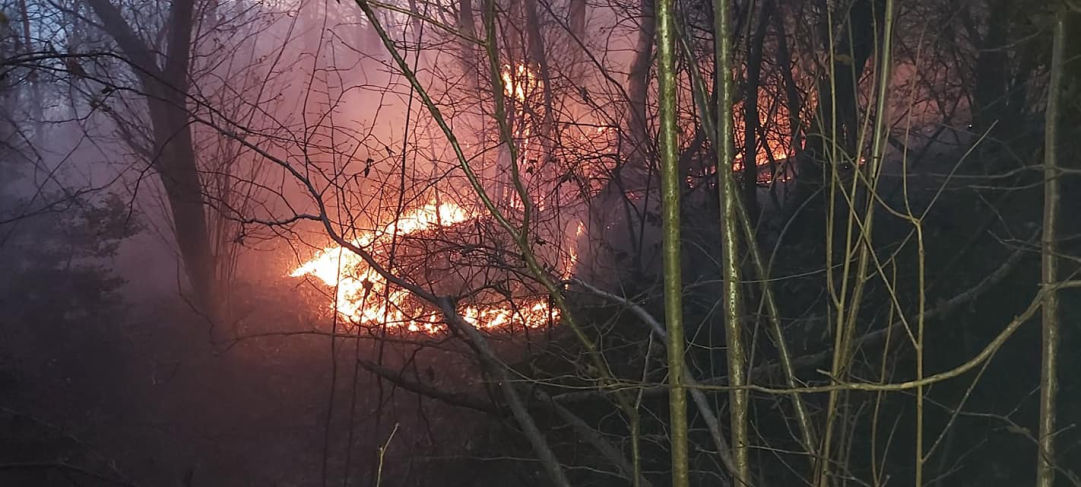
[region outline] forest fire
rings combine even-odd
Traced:
[[[290,277],[312,276],[336,291],[331,307],[342,318],[357,326],[371,328],[385,325],[389,329],[437,335],[445,329],[444,321],[437,310],[413,296],[409,291],[392,286],[356,254],[339,246],[328,246],[293,270]],[[394,222],[387,224],[377,231],[367,232],[352,242],[356,245],[367,250],[377,259],[390,259],[395,239],[424,233],[477,219],[478,216],[453,203],[430,203],[419,208],[406,212]],[[465,303],[457,310],[466,321],[483,330],[511,330],[523,328],[540,328],[558,319],[558,310],[551,308],[546,297],[517,297],[510,299],[501,296],[499,300]]]
[[[0,485],[671,485],[911,485],[1081,487],[1081,377],[1078,370],[1081,238],[1081,73],[1081,0],[801,0],[702,2],[364,1],[3,0],[0,8]]]
[[[513,98],[521,102],[525,102],[527,98],[537,87],[539,82],[535,74],[524,64],[518,64],[514,70],[509,66],[504,65],[501,77],[503,82],[505,95]]]

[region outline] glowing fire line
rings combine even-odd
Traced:
[[[433,334],[443,331],[445,327],[439,313],[422,303],[405,290],[389,288],[386,280],[369,266],[356,254],[339,246],[331,246],[323,249],[291,272],[290,277],[312,276],[327,286],[336,289],[335,300],[331,306],[340,316],[359,326],[372,327],[383,325],[390,329]],[[510,305],[467,304],[460,307],[458,311],[465,320],[478,328],[491,330],[521,327],[536,328],[543,326],[558,318],[558,310],[550,308],[547,298],[517,298]],[[362,248],[374,249],[373,253],[378,254],[380,247],[386,247],[391,235],[404,236],[464,222],[476,217],[457,205],[450,203],[437,204],[431,203],[407,213],[378,231],[365,233],[352,242]]]

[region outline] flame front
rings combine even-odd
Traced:
[[[388,285],[387,281],[357,254],[339,246],[331,246],[321,250],[290,273],[292,277],[312,276],[336,291],[332,307],[339,315],[353,324],[369,328],[384,325],[389,329],[434,334],[445,330],[444,321],[438,312],[415,297],[408,291]],[[374,259],[388,258],[391,238],[395,235],[402,237],[464,222],[477,217],[456,204],[449,203],[430,204],[408,212],[393,222],[376,231],[363,234],[351,243],[369,251]],[[551,308],[546,297],[531,297],[496,303],[466,303],[459,307],[459,312],[466,321],[481,329],[539,328],[558,318],[558,310]]]
[[[526,101],[527,97],[534,91],[539,84],[537,77],[525,64],[518,64],[514,70],[509,66],[504,65],[501,75],[504,87],[504,94],[521,102]]]

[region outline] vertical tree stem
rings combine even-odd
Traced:
[[[1036,487],[1051,487],[1054,483],[1054,433],[1056,414],[1055,404],[1058,386],[1056,373],[1059,343],[1059,292],[1053,288],[1058,279],[1056,251],[1056,227],[1060,195],[1056,148],[1063,75],[1063,54],[1065,39],[1065,15],[1057,15],[1054,20],[1052,56],[1047,107],[1045,115],[1044,182],[1043,230],[1041,256],[1041,283],[1045,291],[1042,309],[1042,346],[1039,431],[1038,438],[1039,451],[1038,455]]]
[[[747,383],[745,360],[741,332],[741,276],[739,258],[739,236],[740,230],[738,208],[740,195],[732,174],[731,164],[735,157],[732,114],[733,108],[734,89],[731,78],[731,53],[732,49],[729,22],[730,0],[714,0],[715,71],[721,88],[717,103],[717,169],[721,204],[723,292],[728,373],[730,383],[733,387],[730,392],[731,441],[738,485],[749,485],[749,470],[747,421],[749,391],[742,387]],[[753,157],[749,157],[743,164],[754,164]]]
[[[667,345],[668,377],[671,388],[669,395],[671,442],[672,486],[677,487],[687,487],[689,483],[686,391],[683,380],[684,336],[682,326],[682,294],[680,249],[681,243],[679,205],[680,187],[678,164],[678,142],[677,83],[675,69],[675,0],[658,0],[656,12],[658,40],[658,73],[660,124],[659,145],[660,149],[663,241],[663,254],[665,313],[668,338]]]

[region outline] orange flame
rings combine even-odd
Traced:
[[[501,76],[503,82],[505,95],[514,98],[519,101],[524,102],[539,84],[537,77],[525,64],[519,64],[513,69],[508,65],[504,65]]]
[[[311,276],[337,291],[331,308],[343,318],[358,326],[373,327],[384,325],[389,329],[435,334],[443,331],[445,327],[439,313],[413,296],[408,291],[388,286],[386,279],[369,266],[360,256],[339,246],[330,246],[320,251],[291,272],[290,277]],[[389,250],[389,238],[393,235],[404,236],[464,222],[477,217],[456,204],[448,203],[431,203],[407,213],[379,230],[360,235],[352,244],[369,250],[378,259]],[[535,328],[542,327],[558,318],[558,310],[550,308],[547,298],[516,299],[508,304],[469,303],[461,306],[458,311],[465,320],[478,328],[490,330],[520,327]]]

